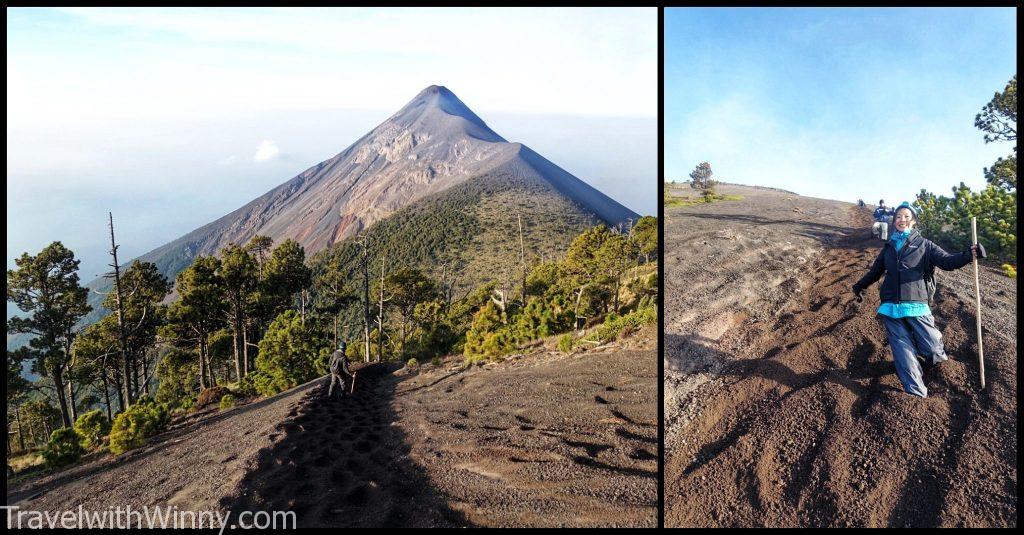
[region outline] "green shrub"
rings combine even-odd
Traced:
[[[195,403],[195,399],[191,396],[187,396],[180,400],[179,408],[185,411],[189,411],[194,407]]]
[[[115,417],[110,433],[110,451],[116,455],[141,446],[145,443],[146,439],[159,433],[165,429],[169,420],[169,413],[164,405],[158,405],[150,399],[144,397],[125,411]]]
[[[249,374],[245,379],[251,383],[253,388],[259,395],[269,397],[288,389],[288,382],[279,380],[267,373],[257,370]]]
[[[253,382],[253,371],[251,373],[245,376],[238,384],[236,388],[236,394],[244,398],[250,398],[259,395],[258,391],[257,391]]]
[[[597,341],[602,342],[606,342],[611,341],[619,337],[623,333],[634,330],[645,324],[651,323],[657,320],[657,309],[647,295],[640,302],[640,306],[634,311],[622,316],[614,314],[609,314],[605,319],[604,323],[599,327],[594,335]]]
[[[1015,279],[1016,277],[1016,270],[1014,266],[1010,264],[1003,264],[1002,269],[1004,273],[1007,277]]]
[[[231,394],[226,394],[221,398],[219,407],[222,410],[228,409],[236,406],[236,398]]]
[[[413,368],[418,366],[418,362],[416,358],[411,358],[407,361],[406,366],[410,368]]]
[[[516,340],[510,331],[506,315],[495,305],[489,302],[477,312],[467,333],[463,352],[467,362],[476,363],[491,359],[514,350],[516,346]]]
[[[41,453],[47,467],[52,468],[59,468],[73,463],[80,459],[85,450],[81,444],[82,438],[75,429],[68,427],[55,430],[52,434],[49,441]]]
[[[103,437],[109,434],[111,427],[110,422],[101,409],[96,409],[80,415],[75,423],[74,428],[81,438],[82,446],[87,449],[96,446],[101,442]]]
[[[573,316],[571,303],[567,302],[563,296],[554,296],[550,299],[531,299],[516,321],[516,333],[521,343],[549,336],[559,332],[563,332],[571,328]]]
[[[568,333],[563,335],[559,338],[558,345],[558,349],[563,352],[568,353],[572,351],[575,341],[572,333]]]
[[[199,391],[198,368],[198,356],[193,352],[189,352],[178,349],[172,349],[161,358],[157,367],[156,372],[159,383],[156,393],[156,401],[165,402],[182,406],[185,398],[196,395]]]
[[[293,310],[288,310],[277,317],[271,324],[259,345],[259,353],[255,361],[256,371],[262,375],[253,378],[253,384],[261,395],[270,396],[284,391],[311,380],[324,373],[326,361],[330,351],[326,348],[330,345],[318,336],[312,326],[312,322],[304,326],[298,313]]]
[[[918,227],[922,235],[948,249],[965,250],[972,242],[971,217],[977,217],[978,241],[982,243],[992,259],[1009,263],[1016,262],[1016,192],[990,185],[979,191],[973,191],[962,182],[952,189],[952,196],[939,196],[924,190],[919,193],[914,203],[918,210]]]
[[[436,356],[431,359],[431,364],[435,366],[441,366],[442,363],[440,357]]]

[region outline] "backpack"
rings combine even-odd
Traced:
[[[329,363],[330,372],[333,374],[339,374],[340,370],[342,366],[342,359],[345,359],[343,354],[339,359],[338,354],[338,350],[333,355]]]

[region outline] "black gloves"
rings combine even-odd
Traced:
[[[980,259],[984,259],[986,256],[986,252],[983,245],[979,243],[974,244],[974,245],[977,249],[977,258]]]
[[[852,290],[855,295],[858,302],[863,302],[863,295],[864,289],[860,285],[855,283],[852,287]]]

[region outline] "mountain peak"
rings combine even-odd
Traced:
[[[509,143],[492,130],[451,91],[442,85],[431,85],[420,91],[407,105],[337,155],[310,168],[240,208],[140,257],[144,261],[155,262],[163,274],[171,278],[190,264],[197,254],[215,254],[228,243],[245,243],[258,233],[276,240],[294,239],[311,254],[356,234],[389,217],[397,211],[472,180],[489,181],[477,191],[488,191],[497,184],[506,189],[523,188],[524,195],[539,195],[544,190],[575,207],[567,209],[614,224],[637,215],[520,143]],[[90,283],[91,288],[109,288],[107,280],[101,278]]]
[[[471,124],[466,130],[472,136],[486,141],[501,142],[505,140],[487,126],[485,122],[458,98],[451,90],[441,85],[431,85],[418,93],[415,97],[393,116],[393,119],[400,123],[410,124],[425,117],[436,116],[441,119],[459,118]]]
[[[454,93],[444,86],[434,84],[427,87],[418,93],[412,102],[415,102],[421,99],[428,102],[437,103],[442,100],[453,101],[463,105],[456,95]]]

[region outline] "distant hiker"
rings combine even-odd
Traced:
[[[888,231],[894,211],[886,206],[884,200],[880,200],[878,206],[873,214],[874,222],[872,226],[872,235],[884,241],[888,239]]]
[[[898,377],[907,393],[927,397],[927,389],[923,381],[921,360],[928,369],[947,359],[943,346],[942,335],[936,328],[928,303],[934,290],[934,266],[949,271],[963,267],[971,263],[974,257],[984,258],[986,253],[982,244],[974,244],[968,250],[951,255],[937,245],[921,236],[914,227],[917,213],[911,205],[905,202],[895,209],[893,234],[886,242],[867,273],[851,288],[859,301],[865,289],[886,275],[880,287],[881,306],[876,310],[886,328]]]
[[[332,397],[335,384],[339,384],[341,391],[343,397],[346,393],[346,382],[342,376],[342,374],[354,377],[348,368],[348,362],[345,353],[347,344],[343,341],[339,343],[337,350],[332,355],[329,362],[329,368],[331,379],[328,395],[328,397]]]

